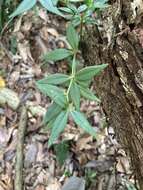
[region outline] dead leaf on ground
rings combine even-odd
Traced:
[[[38,149],[37,144],[35,143],[31,143],[33,144],[28,145],[27,150],[25,154],[25,161],[24,165],[26,168],[31,166],[31,165],[35,163],[37,157]]]
[[[4,88],[6,86],[5,81],[0,75],[0,89]]]
[[[39,185],[34,189],[37,190],[45,190],[45,186],[41,185]]]
[[[77,151],[80,150],[85,150],[90,149],[93,147],[88,143],[91,143],[93,141],[93,137],[90,135],[84,135],[83,137],[78,140],[76,145],[78,145],[76,147]]]
[[[29,59],[33,62],[34,61],[32,57],[29,45],[29,42],[25,40],[23,43],[18,43],[18,45],[17,45],[19,53],[22,58],[22,60],[26,63],[28,60]]]
[[[6,174],[4,176],[3,173],[0,177],[0,184],[1,190],[3,187],[3,190],[13,190],[13,182],[11,178]]]
[[[83,178],[75,177],[70,177],[66,182],[62,188],[62,190],[85,190],[85,180]]]
[[[4,88],[0,90],[0,105],[5,105],[7,103],[12,109],[16,110],[19,105],[20,101],[18,96],[16,92],[12,91],[13,90],[6,88]]]
[[[46,190],[61,190],[61,186],[60,181],[59,183],[57,179],[54,179],[46,188]],[[69,190],[69,189],[68,188],[68,190]]]
[[[53,28],[48,28],[47,30],[49,34],[50,34],[57,38],[58,36],[59,38],[59,33],[57,32],[58,31]]]
[[[46,22],[49,20],[46,10],[40,9],[38,13],[39,17],[45,21]]]

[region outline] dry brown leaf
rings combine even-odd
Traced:
[[[93,141],[93,137],[90,135],[91,136],[88,135],[83,136],[85,137],[80,138],[77,142],[77,147],[76,145],[77,151],[80,150],[87,150],[92,148],[90,147],[92,147],[89,143]]]
[[[81,153],[78,159],[80,164],[81,165],[85,165],[87,162],[88,161],[86,153],[82,154]]]
[[[43,145],[40,143],[38,143],[38,147],[37,160],[35,161],[39,162],[43,160],[44,158]]]
[[[4,88],[0,90],[0,105],[5,105],[7,102],[8,106],[9,106],[13,109],[16,110],[19,105],[20,101],[18,96],[17,93],[16,93],[10,89],[6,88]]]
[[[136,29],[135,32],[137,33],[140,43],[143,49],[143,29],[139,28],[140,29]]]
[[[1,181],[0,184],[0,190],[5,190],[1,185]]]
[[[59,33],[57,32],[58,31],[53,28],[48,28],[47,30],[49,34],[50,34],[57,38],[58,36],[59,38]]]
[[[4,88],[6,86],[5,81],[0,75],[0,89]]]
[[[46,111],[46,109],[39,105],[34,105],[36,104],[30,101],[27,101],[26,106],[29,111],[30,111],[31,115],[29,116],[41,116],[45,115]]]
[[[6,174],[1,176],[0,177],[1,181],[0,182],[0,187],[1,187],[5,190],[13,190],[13,186],[12,179]]]
[[[27,168],[31,166],[31,165],[35,163],[37,156],[38,149],[37,145],[38,144],[34,142],[34,143],[28,145],[27,150],[25,154],[25,159],[24,166]]]
[[[126,173],[130,172],[130,165],[128,160],[127,157],[118,157],[117,159],[118,161],[116,165],[116,168],[118,172],[124,173],[128,174]]]
[[[43,185],[39,185],[34,189],[37,190],[45,190],[45,187]]]
[[[9,83],[10,86],[15,84],[18,80],[20,76],[20,72],[19,71],[16,71],[12,72],[10,76]]]
[[[9,141],[11,137],[11,143],[9,143],[9,144],[5,150],[5,153],[9,151],[14,151],[16,149],[17,141],[17,129],[13,130],[14,127],[10,129],[12,130],[9,131],[8,137],[8,141]]]
[[[46,26],[45,26],[41,28],[40,32],[40,36],[43,40],[47,41],[49,37],[48,31]]]
[[[22,31],[26,32],[30,31],[30,30],[32,26],[32,22],[27,20],[22,27]]]
[[[25,40],[23,43],[18,43],[18,47],[17,45],[19,53],[25,63],[28,61],[28,57],[32,62],[33,60],[30,50],[29,43],[29,42]]]
[[[61,184],[56,180],[58,179],[54,179],[46,188],[46,190],[60,190],[61,188]]]
[[[8,141],[8,132],[6,128],[0,128],[0,148],[5,148]]]
[[[22,21],[22,16],[23,18],[22,14],[17,21],[15,23],[14,27],[14,31],[12,32],[18,32],[20,29]]]
[[[0,128],[6,126],[6,117],[4,116],[0,116]]]
[[[77,141],[78,140],[80,135],[79,128],[74,128],[76,127],[72,126],[73,125],[69,123],[68,125],[67,123],[67,127],[65,129],[64,133],[62,133],[62,135],[63,139],[68,140],[72,140]]]
[[[48,16],[46,10],[40,9],[38,13],[39,17],[42,19],[46,22],[48,21]]]

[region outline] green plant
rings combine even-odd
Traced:
[[[84,0],[86,1],[80,0],[39,0],[38,3],[42,5],[45,9],[52,13],[56,14],[63,17],[68,20],[74,25],[72,26],[79,26],[80,24],[80,35],[81,37],[83,35],[83,31],[84,25],[91,24],[97,24],[96,18],[94,17],[93,17],[95,10],[96,12],[96,14],[102,9],[108,6],[107,1],[109,0]],[[18,7],[10,16],[11,19],[20,14],[31,9],[37,4],[37,0],[23,0]],[[62,7],[60,6],[61,4],[62,6]],[[9,1],[11,0],[6,0]]]
[[[133,183],[128,180],[124,179],[123,178],[123,182],[122,180],[124,186],[125,186],[127,190],[137,190],[137,189]]]
[[[0,0],[0,31],[2,31],[3,27],[6,22],[8,22],[9,18],[9,14],[11,14],[17,5],[17,1],[9,0]]]
[[[68,141],[64,141],[58,144],[54,145],[54,149],[56,154],[56,158],[60,165],[63,165],[69,154],[69,142]]]
[[[71,47],[71,49],[57,49],[47,54],[43,57],[45,61],[55,60],[53,61],[61,60],[70,56],[72,60],[72,69],[71,74],[67,75],[59,73],[50,75],[43,79],[38,81],[36,84],[40,91],[51,98],[53,102],[46,114],[44,120],[45,125],[53,126],[52,128],[51,135],[49,141],[49,145],[50,147],[64,129],[68,121],[68,117],[71,115],[76,124],[92,135],[95,135],[95,131],[90,125],[86,118],[80,111],[80,106],[81,96],[87,99],[96,101],[100,102],[100,100],[90,91],[89,86],[91,81],[93,77],[100,73],[103,69],[107,67],[107,64],[103,64],[95,66],[86,67],[80,70],[77,70],[77,66],[78,62],[77,58],[79,43],[79,38],[78,34],[74,28],[72,24],[70,24],[67,29],[67,40]]]
[[[86,187],[90,189],[90,185],[94,182],[95,185],[95,183],[97,178],[97,174],[96,171],[94,171],[90,169],[86,169],[85,171],[85,175]]]
[[[94,136],[96,135],[95,131],[90,124],[86,118],[83,113],[80,112],[80,107],[81,97],[91,100],[100,102],[99,98],[96,97],[90,90],[90,85],[92,78],[100,73],[103,69],[107,67],[107,64],[103,64],[99,65],[86,67],[79,70],[77,69],[78,61],[77,56],[79,52],[79,44],[81,35],[83,35],[83,24],[92,23],[92,15],[94,11],[107,6],[107,0],[97,0],[95,1],[91,0],[87,0],[83,3],[80,2],[80,0],[72,0],[60,1],[59,3],[64,4],[64,7],[57,8],[58,2],[55,0],[39,0],[42,6],[43,6],[49,11],[63,17],[71,20],[70,24],[68,25],[66,34],[67,40],[70,46],[70,49],[58,49],[54,50],[47,54],[43,55],[43,60],[47,61],[58,61],[63,59],[70,58],[71,62],[71,73],[68,75],[60,73],[53,74],[49,75],[43,79],[36,82],[37,86],[42,93],[51,98],[52,102],[51,106],[48,109],[43,121],[44,125],[51,129],[51,135],[49,139],[48,146],[50,147],[55,141],[66,126],[68,121],[68,117],[72,117],[76,124],[85,130],[85,131]],[[23,0],[22,2],[16,10],[10,17],[12,18],[32,8],[38,2],[35,0]],[[80,24],[80,36],[74,27]],[[77,17],[79,18],[79,22],[75,23]],[[63,13],[62,11],[68,13],[68,15]]]

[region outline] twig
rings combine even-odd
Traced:
[[[115,175],[111,174],[109,178],[108,183],[107,190],[115,189],[114,188],[115,182]]]
[[[99,181],[98,185],[97,190],[103,190],[103,186],[104,178],[102,175],[99,180]]]
[[[18,133],[18,140],[16,154],[15,172],[15,184],[14,182],[15,188],[13,189],[18,190],[23,190],[23,171],[22,173],[23,167],[23,153],[24,137],[26,129],[27,121],[27,111],[24,105],[21,110],[21,114],[20,119]]]
[[[0,34],[0,36],[3,36],[4,33],[10,23],[12,22],[13,18],[11,18],[5,25],[2,30]]]

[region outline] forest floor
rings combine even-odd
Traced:
[[[135,185],[134,174],[130,167],[130,162],[128,157],[117,141],[113,130],[109,125],[107,128],[106,120],[101,107],[96,102],[82,101],[81,109],[87,116],[92,125],[97,130],[97,139],[94,138],[75,126],[75,124],[70,120],[68,126],[54,145],[49,150],[47,145],[49,134],[49,130],[45,127],[41,125],[42,119],[47,109],[50,104],[50,100],[39,92],[35,85],[35,81],[45,76],[49,73],[61,72],[68,73],[69,67],[66,61],[43,63],[41,60],[41,55],[55,48],[62,48],[66,46],[65,31],[65,22],[61,19],[46,13],[43,9],[39,9],[38,12],[31,11],[25,15],[21,16],[15,20],[14,25],[9,30],[6,28],[2,36],[0,52],[0,129],[0,190],[14,190],[15,171],[16,159],[16,146],[20,143],[17,137],[20,117],[21,113],[21,105],[25,104],[28,116],[26,123],[26,131],[24,139],[24,164],[23,168],[24,190],[59,190],[72,189],[73,183],[80,190],[88,189],[89,190],[119,190],[135,190]],[[90,87],[96,91],[95,86]],[[85,182],[86,187],[83,186]]]

